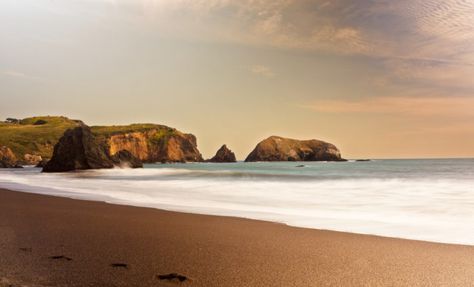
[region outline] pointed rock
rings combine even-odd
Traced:
[[[226,145],[224,144],[217,152],[215,156],[209,160],[208,161],[210,162],[219,163],[236,162],[236,158],[234,153],[229,149],[228,149]]]

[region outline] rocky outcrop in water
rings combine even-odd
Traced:
[[[285,138],[276,136],[272,136],[260,142],[248,156],[245,161],[247,162],[264,161],[345,161],[341,156],[341,154],[337,147],[332,144],[318,140],[298,140]]]
[[[1,146],[0,149],[0,168],[19,168],[21,167],[18,163],[17,159],[14,153],[9,148],[5,146]]]
[[[229,163],[236,162],[236,157],[234,153],[225,145],[223,145],[217,152],[215,156],[208,160],[207,159],[208,162],[219,163]]]
[[[49,160],[45,159],[43,159],[43,160],[37,163],[35,167],[40,168],[44,168]]]
[[[119,151],[116,155],[110,155],[108,146],[103,140],[98,138],[93,134],[88,126],[81,125],[75,128],[67,130],[55,146],[51,160],[47,162],[43,169],[43,172],[63,172],[76,170],[95,169],[112,168],[115,166],[121,166],[128,165],[131,167],[138,167],[139,160],[134,157],[128,152]]]
[[[143,163],[137,158],[127,150],[121,150],[112,156],[111,159],[115,165],[117,165],[123,168],[125,167],[134,168],[141,168],[143,167]]]

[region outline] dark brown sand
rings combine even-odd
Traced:
[[[198,215],[77,200],[0,190],[0,286],[357,286],[472,286],[474,282],[474,247],[440,244],[299,228],[266,222],[225,217]]]

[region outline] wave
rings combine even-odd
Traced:
[[[377,166],[373,168],[384,172],[377,174],[364,162],[357,171],[347,165],[336,165],[320,169],[320,165],[310,165],[302,171],[287,164],[248,166],[246,171],[241,166],[195,165],[149,167],[135,170],[125,169],[101,170],[59,174],[41,174],[38,169],[28,168],[22,171],[13,170],[0,172],[0,186],[10,189],[75,198],[188,212],[241,217],[273,221],[303,227],[334,230],[431,241],[474,245],[474,232],[471,227],[474,217],[474,179],[472,169],[466,169],[466,163],[458,167],[457,178],[452,178],[451,171],[456,168],[445,165],[430,165],[431,172],[426,171],[424,176],[413,176],[407,167],[401,168],[399,164],[389,163],[390,168]],[[441,176],[436,171],[443,171],[446,176]]]

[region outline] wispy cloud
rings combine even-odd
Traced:
[[[387,79],[419,81],[423,86],[428,82],[437,82],[437,86],[443,85],[472,88],[470,78],[474,71],[474,2],[470,0],[419,0],[377,1],[365,0],[361,1],[339,0],[332,1],[322,0],[178,0],[174,1],[160,0],[141,0],[144,14],[160,22],[160,29],[170,29],[169,33],[186,37],[201,37],[215,41],[222,41],[257,46],[268,46],[284,49],[320,52],[368,57],[381,62],[388,73]],[[137,3],[130,0],[114,0],[115,5]],[[171,26],[167,21],[181,24]]]
[[[301,107],[323,113],[342,114],[368,114],[423,117],[438,117],[438,116],[459,118],[460,117],[464,118],[468,117],[474,120],[474,111],[472,108],[474,105],[474,98],[460,97],[397,97],[392,96],[388,97],[380,97],[366,98],[358,100],[325,100],[315,101],[309,104],[300,106]]]
[[[410,0],[388,1],[360,1],[338,0],[334,1],[318,0],[178,0],[174,1],[160,0],[143,0],[138,2],[143,6],[144,13],[148,15],[156,14],[161,19],[171,15],[170,19],[181,21],[181,25],[191,24],[219,36],[221,40],[233,41],[250,44],[267,45],[285,48],[319,50],[347,54],[361,54],[369,56],[382,57],[433,58],[449,60],[454,56],[467,53],[471,61],[472,43],[474,36],[474,2],[467,0],[438,0],[416,1]],[[134,3],[129,0],[115,0],[114,3]]]
[[[12,77],[21,78],[26,78],[29,76],[27,76],[23,73],[15,71],[2,71],[1,73],[4,75]]]
[[[268,78],[273,78],[275,75],[274,71],[270,68],[266,66],[262,65],[254,65],[249,67],[249,71],[254,74]]]
[[[3,70],[5,71],[0,71],[0,75],[11,78],[23,79],[25,80],[40,81],[44,81],[45,79],[41,77],[29,75],[18,71],[10,70]]]

